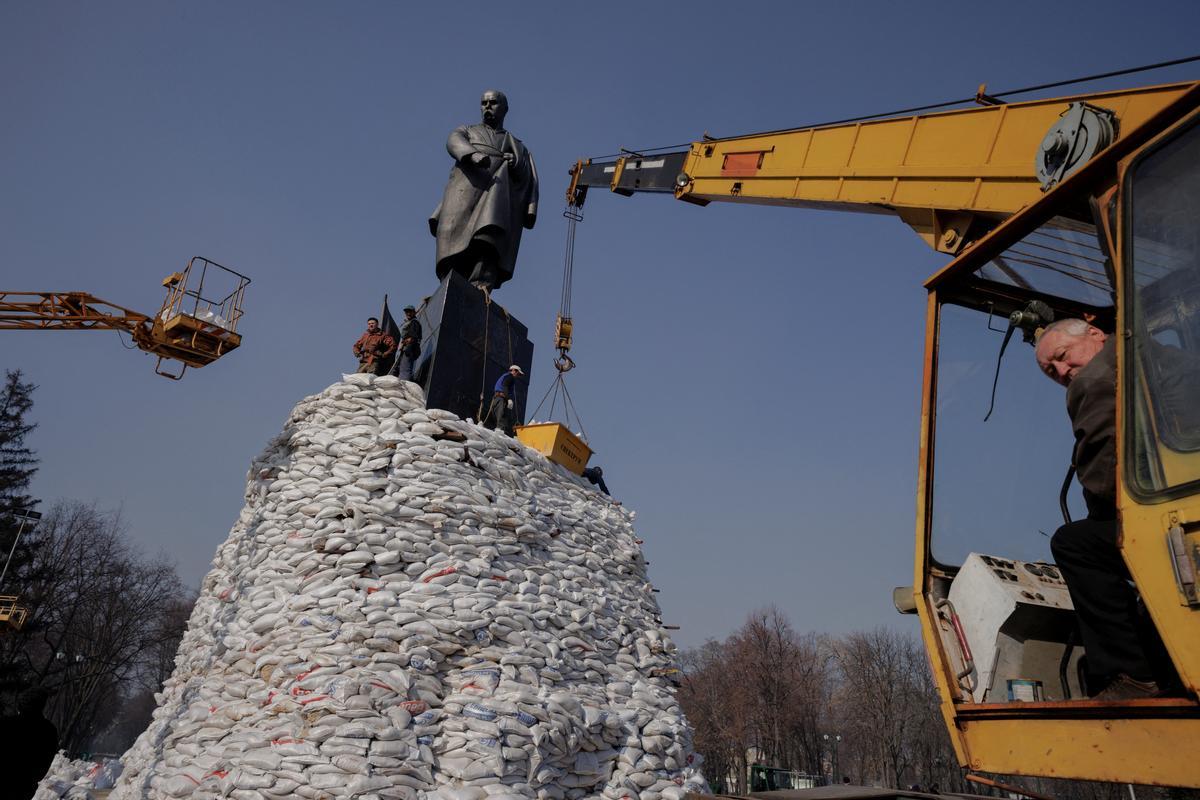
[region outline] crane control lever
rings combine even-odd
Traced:
[[[1022,310],[1013,311],[1009,317],[1009,322],[998,355],[991,396],[990,406],[984,421],[988,421],[994,409],[996,389],[1003,355],[1015,330],[1021,329],[1024,342],[1031,344],[1035,343],[1040,330],[1054,321],[1054,312],[1047,304],[1039,300],[1032,300]]]

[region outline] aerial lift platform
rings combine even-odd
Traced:
[[[171,273],[162,282],[167,294],[160,309],[154,317],[133,311],[84,292],[24,292],[0,291],[0,330],[113,330],[128,333],[137,348],[157,357],[155,373],[173,380],[180,379],[188,367],[198,368],[209,364],[241,345],[242,337],[236,330],[242,316],[245,291],[250,282],[249,278],[206,258],[196,256],[190,260],[183,271]],[[182,365],[177,371],[164,371],[163,360],[177,362]]]

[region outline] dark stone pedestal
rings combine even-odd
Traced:
[[[425,391],[427,406],[449,411],[463,418],[480,419],[481,394],[485,414],[492,399],[495,382],[512,363],[520,366],[526,374],[517,379],[513,414],[518,422],[524,421],[534,344],[528,339],[526,326],[511,316],[493,299],[489,307],[485,302],[485,294],[452,271],[442,282],[436,292],[418,312],[424,335],[421,354],[416,370],[416,378]]]

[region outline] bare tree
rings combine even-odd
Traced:
[[[747,777],[749,762],[756,757],[772,767],[824,775],[835,781],[844,776],[856,783],[903,788],[911,783],[945,792],[994,793],[983,786],[967,783],[958,764],[940,710],[940,698],[922,646],[915,637],[883,628],[832,638],[796,633],[781,610],[770,607],[751,614],[740,628],[724,642],[711,641],[683,654],[680,700],[695,731],[694,746],[705,758],[704,773],[718,793],[748,794]],[[1122,785],[1000,775],[1001,781],[1067,800],[1124,800],[1128,791]],[[1194,800],[1198,793],[1141,786],[1136,793],[1139,800]]]
[[[140,688],[154,692],[159,691],[166,680],[173,673],[178,649],[188,625],[189,619],[197,598],[195,592],[187,592],[167,599],[160,614],[152,620],[153,630],[150,637],[151,644],[144,653],[138,680]]]
[[[765,763],[776,765],[784,762],[784,737],[795,690],[793,678],[798,669],[798,655],[794,629],[776,607],[770,607],[752,613],[732,639],[735,668],[749,687],[748,699],[755,732],[755,744]]]
[[[37,551],[39,581],[24,588],[31,607],[29,633],[17,647],[7,646],[0,654],[10,664],[17,662],[32,683],[54,691],[47,715],[57,726],[62,746],[78,750],[114,719],[124,689],[163,673],[163,649],[179,635],[173,622],[187,598],[172,564],[159,559],[147,559],[128,544],[120,517],[81,503],[63,502],[55,506],[42,520],[41,533],[45,544]]]
[[[830,672],[826,651],[816,635],[798,635],[779,608],[772,606],[753,613],[731,639],[735,669],[749,689],[749,700],[755,734],[755,745],[765,763],[797,771],[817,773],[821,762],[822,710],[828,695]]]
[[[899,787],[910,768],[910,755],[905,744],[911,732],[913,687],[912,660],[908,654],[912,644],[899,634],[883,627],[864,633],[853,633],[837,641],[834,650],[841,678],[837,702],[850,738],[856,743],[862,774],[876,776],[887,785]]]
[[[820,768],[822,716],[828,705],[832,673],[827,649],[815,634],[798,635],[779,609],[770,607],[752,613],[738,630],[723,643],[709,641],[704,647],[685,654],[681,701],[696,730],[695,746],[705,758],[705,774],[718,789],[746,793],[748,767],[754,762],[793,771],[815,773]]]
[[[705,759],[704,773],[717,789],[745,793],[746,758],[751,739],[749,728],[750,716],[746,708],[744,686],[733,668],[729,645],[710,640],[703,647],[683,653],[683,678],[680,690],[680,700],[696,732],[694,746]]]
[[[940,710],[940,699],[929,663],[919,642],[909,639],[908,654],[912,678],[910,702],[911,720],[909,746],[915,771],[914,781],[926,788],[936,787],[943,791],[971,792],[964,779],[963,772],[959,767]]]
[[[174,669],[178,648],[185,632],[196,596],[190,595],[169,603],[163,614],[150,621],[153,628],[150,646],[140,655],[136,679],[122,683],[117,709],[110,722],[92,742],[92,749],[115,753],[124,752],[149,725],[157,705],[155,696]]]

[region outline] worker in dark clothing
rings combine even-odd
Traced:
[[[43,709],[49,693],[42,689],[29,689],[19,697],[17,715],[4,717],[0,722],[0,743],[5,761],[9,767],[6,772],[4,796],[23,800],[34,796],[39,782],[45,775],[59,747],[57,730],[54,725],[43,716]]]
[[[359,361],[358,373],[379,374],[379,368],[383,361],[395,351],[396,343],[392,337],[380,328],[377,318],[369,317],[367,324],[367,329],[355,343],[352,350]]]
[[[407,381],[413,381],[415,366],[419,357],[422,338],[422,327],[416,316],[416,309],[410,305],[403,308],[405,319],[400,328],[400,342],[398,348],[398,357],[390,374]]]
[[[515,389],[517,377],[524,375],[522,368],[514,364],[497,380],[494,386],[494,393],[491,402],[482,422],[485,427],[501,430],[509,435],[514,435],[513,425]]]
[[[1035,349],[1038,365],[1046,375],[1067,388],[1066,401],[1075,436],[1073,462],[1088,510],[1087,517],[1059,527],[1051,541],[1051,549],[1072,598],[1087,658],[1090,685],[1100,690],[1095,699],[1122,700],[1152,697],[1161,693],[1146,652],[1155,645],[1156,634],[1139,623],[1137,597],[1120,550],[1120,534],[1116,510],[1116,378],[1115,339],[1081,319],[1064,319],[1045,328]]]
[[[590,467],[584,469],[581,476],[588,480],[592,485],[596,485],[606,496],[611,494],[603,478],[603,470],[599,465]]]

